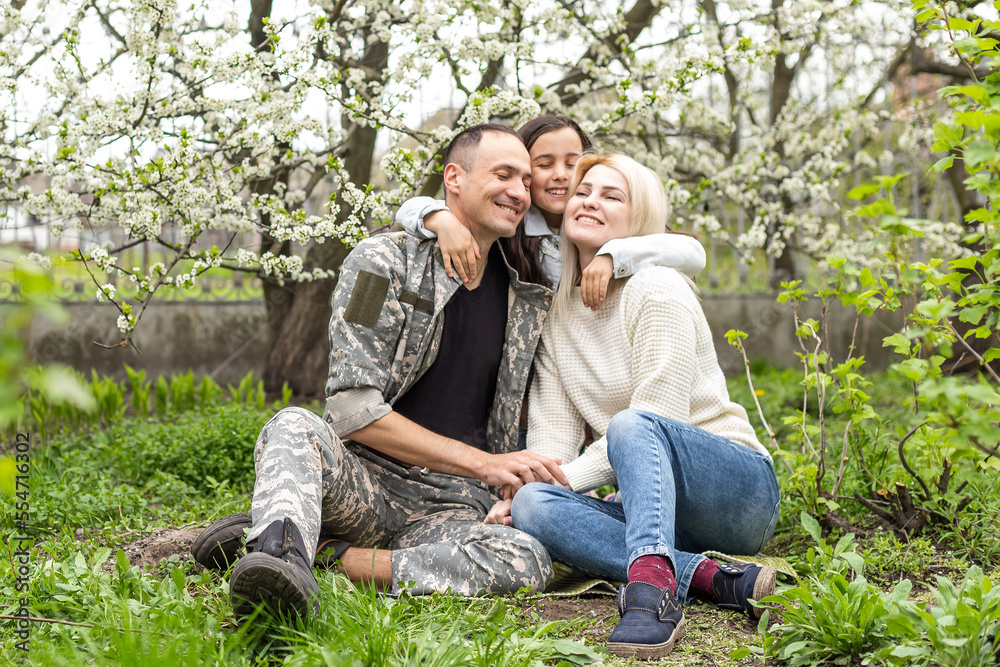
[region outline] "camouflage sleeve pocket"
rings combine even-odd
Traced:
[[[387,296],[390,282],[388,277],[367,271],[361,270],[358,274],[351,296],[343,316],[345,320],[373,330],[377,325],[381,311]]]

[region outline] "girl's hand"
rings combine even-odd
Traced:
[[[602,303],[606,299],[608,285],[613,277],[613,261],[611,255],[597,255],[583,271],[581,278],[581,293],[584,305],[594,311],[599,310]]]
[[[505,499],[496,502],[485,518],[484,523],[489,524],[494,524],[512,526],[512,519],[510,515],[512,499]]]
[[[446,272],[449,277],[453,277],[453,266],[463,283],[467,283],[475,279],[477,274],[477,261],[480,257],[480,250],[472,234],[458,219],[451,211],[444,209],[428,214],[423,221],[425,228],[437,234]]]

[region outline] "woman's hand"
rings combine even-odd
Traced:
[[[613,261],[611,255],[597,255],[582,272],[581,281],[581,293],[584,305],[594,311],[599,310],[602,303],[606,299],[608,285],[613,277]]]
[[[480,250],[472,234],[458,219],[452,212],[446,209],[442,209],[426,215],[423,222],[425,228],[437,234],[446,272],[449,277],[453,277],[453,265],[463,283],[467,283],[475,279],[477,274],[477,261],[480,257]]]
[[[508,498],[497,501],[493,507],[488,513],[483,523],[494,524],[512,526],[512,519],[510,515],[512,503],[512,498]]]

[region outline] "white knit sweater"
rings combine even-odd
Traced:
[[[743,407],[730,401],[723,373],[719,366],[710,330],[698,300],[688,282],[674,269],[655,267],[642,270],[610,293],[598,312],[585,308],[577,290],[571,305],[557,304],[550,313],[539,344],[529,404],[528,450],[564,461],[562,467],[574,491],[585,492],[616,480],[608,459],[604,434],[613,415],[630,407],[652,412],[695,426],[766,454],[766,449],[759,443]],[[586,423],[597,439],[580,455]]]

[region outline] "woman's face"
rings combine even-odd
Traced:
[[[623,175],[611,167],[598,164],[588,170],[567,203],[564,222],[567,238],[576,245],[582,255],[596,253],[608,240],[628,237],[631,220],[631,200],[628,185]]]
[[[575,165],[583,153],[582,143],[576,131],[568,126],[542,135],[535,141],[529,152],[532,176],[531,189],[531,200],[542,212],[550,214],[552,218],[546,217],[549,222],[561,220],[568,197],[568,189]]]

